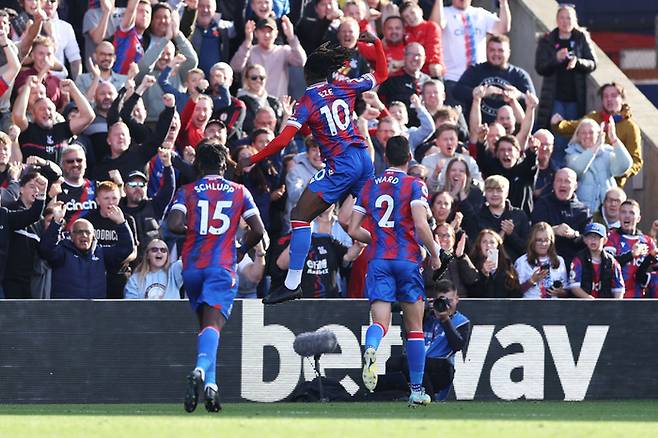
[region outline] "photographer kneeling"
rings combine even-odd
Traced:
[[[453,283],[449,280],[440,280],[434,284],[426,286],[427,298],[423,320],[423,326],[426,354],[423,382],[424,387],[433,400],[444,400],[447,396],[451,387],[454,375],[454,354],[465,348],[470,336],[470,320],[464,315],[457,311],[459,299]],[[387,372],[386,376],[381,376],[375,391],[390,391],[404,388],[404,384],[395,377],[401,372],[408,381],[409,376],[406,356],[398,356],[389,358],[386,365]]]
[[[453,284],[450,280],[440,280],[426,291],[428,298],[426,304],[423,325],[426,349],[426,358],[424,384],[428,394],[431,394],[434,400],[444,400],[449,392],[454,376],[454,354],[464,348],[468,341],[470,333],[470,322],[468,318],[456,310],[459,299]]]

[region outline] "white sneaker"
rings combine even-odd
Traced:
[[[371,347],[365,350],[364,357],[364,363],[363,367],[362,376],[363,382],[366,388],[371,392],[373,392],[377,384],[378,377],[377,373],[376,360],[376,350]]]
[[[408,403],[409,407],[424,406],[431,404],[431,397],[425,393],[424,389],[420,391],[412,391],[409,398]]]

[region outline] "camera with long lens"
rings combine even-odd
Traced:
[[[447,311],[450,307],[450,299],[444,296],[440,296],[436,298],[433,301],[432,305],[435,311],[439,313]]]

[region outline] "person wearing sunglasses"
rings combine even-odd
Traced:
[[[147,190],[148,178],[143,172],[136,170],[130,173],[124,186],[126,196],[121,200],[120,205],[123,211],[135,219],[138,241],[142,244],[138,246],[137,260],[141,260],[144,252],[144,244],[159,236],[160,223],[163,219],[165,210],[173,197],[176,183],[175,176],[172,165],[172,150],[163,147],[159,149],[158,156],[163,166],[163,170],[160,187],[153,198],[147,197]]]
[[[264,84],[269,95],[279,98],[288,93],[289,78],[288,73],[289,67],[303,67],[307,58],[306,54],[294,32],[293,25],[288,17],[284,15],[280,20],[282,30],[289,44],[284,45],[275,44],[279,33],[276,20],[271,17],[264,18],[255,22],[251,20],[245,24],[245,39],[231,60],[231,66],[235,72],[242,72],[246,70],[248,65],[261,64],[271,77],[269,82]],[[257,41],[252,47],[254,36]]]
[[[169,250],[165,242],[159,239],[153,239],[146,247],[145,254],[128,281],[124,290],[124,297],[127,299],[136,299],[159,300],[163,299],[172,300],[176,300],[180,299],[180,289],[183,285],[182,270],[182,260],[171,261],[169,258]]]
[[[268,94],[266,87],[268,80],[268,75],[264,67],[259,64],[254,64],[245,69],[242,76],[242,86],[237,93],[237,98],[243,102],[246,107],[246,111],[243,126],[243,131],[250,135],[257,127],[257,114],[260,109],[269,107],[273,110],[276,121],[275,130],[279,125],[283,117],[283,108],[280,99],[272,95]]]

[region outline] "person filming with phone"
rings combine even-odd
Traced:
[[[503,240],[496,231],[489,229],[482,229],[476,239],[470,257],[473,263],[479,272],[479,280],[469,288],[469,297],[480,298],[521,298],[518,276],[511,263],[503,246]]]
[[[527,253],[517,259],[514,265],[515,269],[519,276],[520,288],[524,298],[554,298],[567,296],[566,286],[568,282],[567,269],[563,258],[557,254],[555,246],[555,235],[551,226],[545,222],[539,222],[532,227],[527,248]]]

